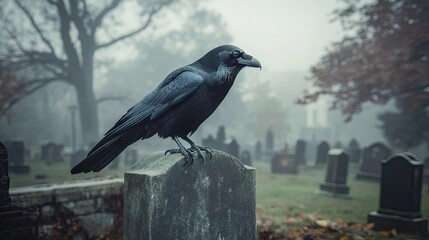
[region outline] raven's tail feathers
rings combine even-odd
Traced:
[[[83,173],[81,172],[87,173],[92,171],[94,172],[98,172],[105,167],[117,157],[130,143],[129,141],[121,141],[121,138],[118,136],[105,143],[101,146],[97,146],[92,149],[86,158],[79,163],[74,167],[72,168],[71,172],[72,174]]]

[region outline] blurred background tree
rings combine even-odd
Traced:
[[[339,42],[334,43],[329,49],[327,54],[311,70],[311,79],[315,88],[304,91],[304,96],[296,101],[305,104],[317,101],[320,95],[330,95],[334,97],[331,108],[341,110],[347,121],[351,120],[353,115],[360,112],[364,103],[385,104],[391,100],[399,101],[398,108],[398,113],[388,113],[380,115],[381,127],[387,140],[395,147],[408,148],[417,146],[423,142],[428,142],[429,129],[421,124],[413,124],[428,118],[429,96],[429,13],[429,1],[409,0],[377,0],[372,2],[344,0],[345,7],[334,11],[335,21],[340,21],[344,29],[348,34]],[[420,133],[413,137],[410,133]]]
[[[0,8],[1,21],[3,25],[0,35],[0,57],[2,64],[14,65],[16,70],[16,79],[20,79],[20,88],[14,90],[14,94],[7,94],[6,88],[0,88],[2,99],[0,107],[0,116],[4,115],[13,105],[35,91],[54,81],[63,81],[73,86],[76,91],[83,141],[87,143],[98,139],[99,126],[96,95],[94,91],[94,58],[97,51],[107,48],[147,30],[152,23],[154,18],[162,9],[171,4],[174,0],[154,1],[129,1],[113,0],[109,1],[63,0],[29,1],[21,0],[2,1]],[[118,14],[125,9],[132,10],[139,17],[132,20],[120,18]],[[6,84],[6,79],[1,72],[1,85]]]

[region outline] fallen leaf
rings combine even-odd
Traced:
[[[314,222],[319,226],[324,228],[328,227],[329,223],[329,221],[324,219],[318,219]]]

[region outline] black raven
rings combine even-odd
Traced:
[[[206,120],[215,110],[223,100],[233,84],[237,75],[242,68],[247,66],[261,68],[259,61],[246,53],[238,47],[230,45],[222,45],[210,51],[197,61],[174,71],[165,78],[156,89],[127,111],[96,145],[88,154],[86,158],[79,163],[71,170],[72,174],[92,172],[97,172],[104,168],[120,154],[126,147],[140,139],[145,139],[157,134],[162,138],[172,137],[180,149],[166,150],[166,153],[182,153],[187,163],[193,163],[192,152],[197,152],[198,156],[204,160],[202,150],[211,155],[209,147],[198,146],[187,137],[195,132],[202,122]],[[191,149],[186,149],[179,140],[179,136],[191,145]]]

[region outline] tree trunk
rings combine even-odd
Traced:
[[[81,75],[79,79],[76,79],[76,89],[79,107],[82,134],[83,142],[86,146],[91,145],[90,148],[95,143],[99,141],[99,125],[98,118],[97,103],[94,92],[93,87],[93,61],[95,50],[95,45],[93,39],[81,39],[82,49],[82,63],[81,70],[79,75]]]
[[[98,132],[99,132],[97,105],[93,90],[92,81],[79,81],[79,83],[75,85],[77,97],[79,108],[83,144],[87,145],[91,144],[92,145],[99,140],[99,136]]]

